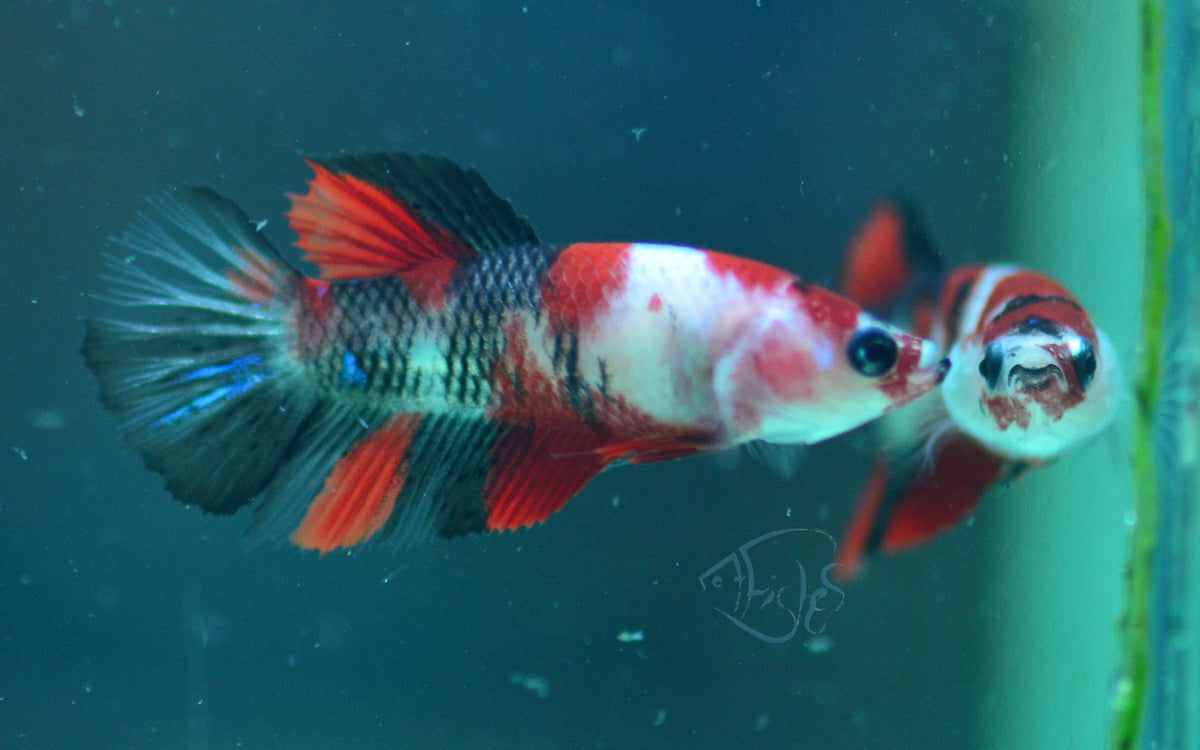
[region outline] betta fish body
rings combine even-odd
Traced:
[[[304,276],[288,265],[237,207],[208,189],[185,189],[161,197],[118,241],[122,255],[109,257],[110,300],[128,309],[123,318],[90,320],[83,350],[107,405],[122,421],[123,434],[178,499],[215,513],[230,513],[258,499],[256,531],[324,552],[379,538],[404,547],[436,535],[512,529],[544,521],[608,465],[670,459],[756,440],[807,444],[844,432],[934,388],[946,370],[930,345],[870,316],[846,299],[761,263],[698,249],[633,243],[545,245],[507,202],[495,196],[477,173],[435,157],[380,154],[310,163],[316,173],[305,195],[291,195],[290,223],[319,277]]]

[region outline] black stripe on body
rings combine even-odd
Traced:
[[[497,356],[505,349],[505,334],[501,325],[507,313],[517,311],[532,313],[536,321],[541,307],[543,277],[562,249],[558,247],[536,246],[519,246],[485,253],[463,263],[451,284],[451,302],[443,314],[442,327],[448,338],[445,353],[445,392],[450,403],[485,407],[491,403],[491,383]]]
[[[1058,295],[1022,295],[1012,298],[1007,302],[1002,310],[992,317],[992,321],[1009,313],[1027,306],[1044,302],[1050,302],[1066,304],[1077,310],[1083,310],[1078,302],[1072,299]]]

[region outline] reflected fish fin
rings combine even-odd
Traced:
[[[880,312],[893,308],[904,296],[911,296],[918,307],[923,298],[931,297],[932,289],[922,289],[920,296],[908,294],[913,286],[927,286],[940,275],[941,269],[937,253],[913,205],[901,197],[878,203],[847,245],[839,287],[842,293],[869,310]]]
[[[839,554],[837,575],[844,580],[854,577],[860,570],[865,559],[875,554],[890,554],[929,542],[938,535],[949,531],[974,511],[982,497],[1006,472],[1010,464],[961,432],[953,431],[941,436],[932,447],[932,461],[909,460],[900,468],[882,460],[877,463],[863,492]]]

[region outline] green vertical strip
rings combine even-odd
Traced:
[[[1121,625],[1122,666],[1116,687],[1110,747],[1129,750],[1137,748],[1145,717],[1151,677],[1150,616],[1153,581],[1153,564],[1158,525],[1158,490],[1152,431],[1153,414],[1160,387],[1163,324],[1167,304],[1166,271],[1170,245],[1170,230],[1164,167],[1162,107],[1163,54],[1165,43],[1165,0],[1144,0],[1141,5],[1142,40],[1141,61],[1141,108],[1146,212],[1147,216],[1140,375],[1135,387],[1136,410],[1133,431],[1134,509],[1136,514],[1126,568],[1126,603]]]

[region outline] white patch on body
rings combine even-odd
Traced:
[[[984,313],[990,311],[985,308],[997,284],[1005,278],[1020,270],[1016,266],[1006,265],[990,266],[979,275],[967,300],[963,306],[958,323],[959,338],[964,337],[967,333],[976,331],[980,326]]]
[[[610,301],[607,311],[597,318],[594,329],[581,332],[580,350],[591,355],[580,360],[581,375],[590,382],[600,382],[600,360],[604,363],[610,391],[626,398],[629,404],[664,423],[715,424],[712,373],[720,363],[711,361],[710,340],[715,321],[728,311],[740,306],[761,305],[768,295],[762,290],[747,290],[735,276],[712,273],[704,250],[666,245],[636,244],[630,246],[625,284],[619,295]]]

